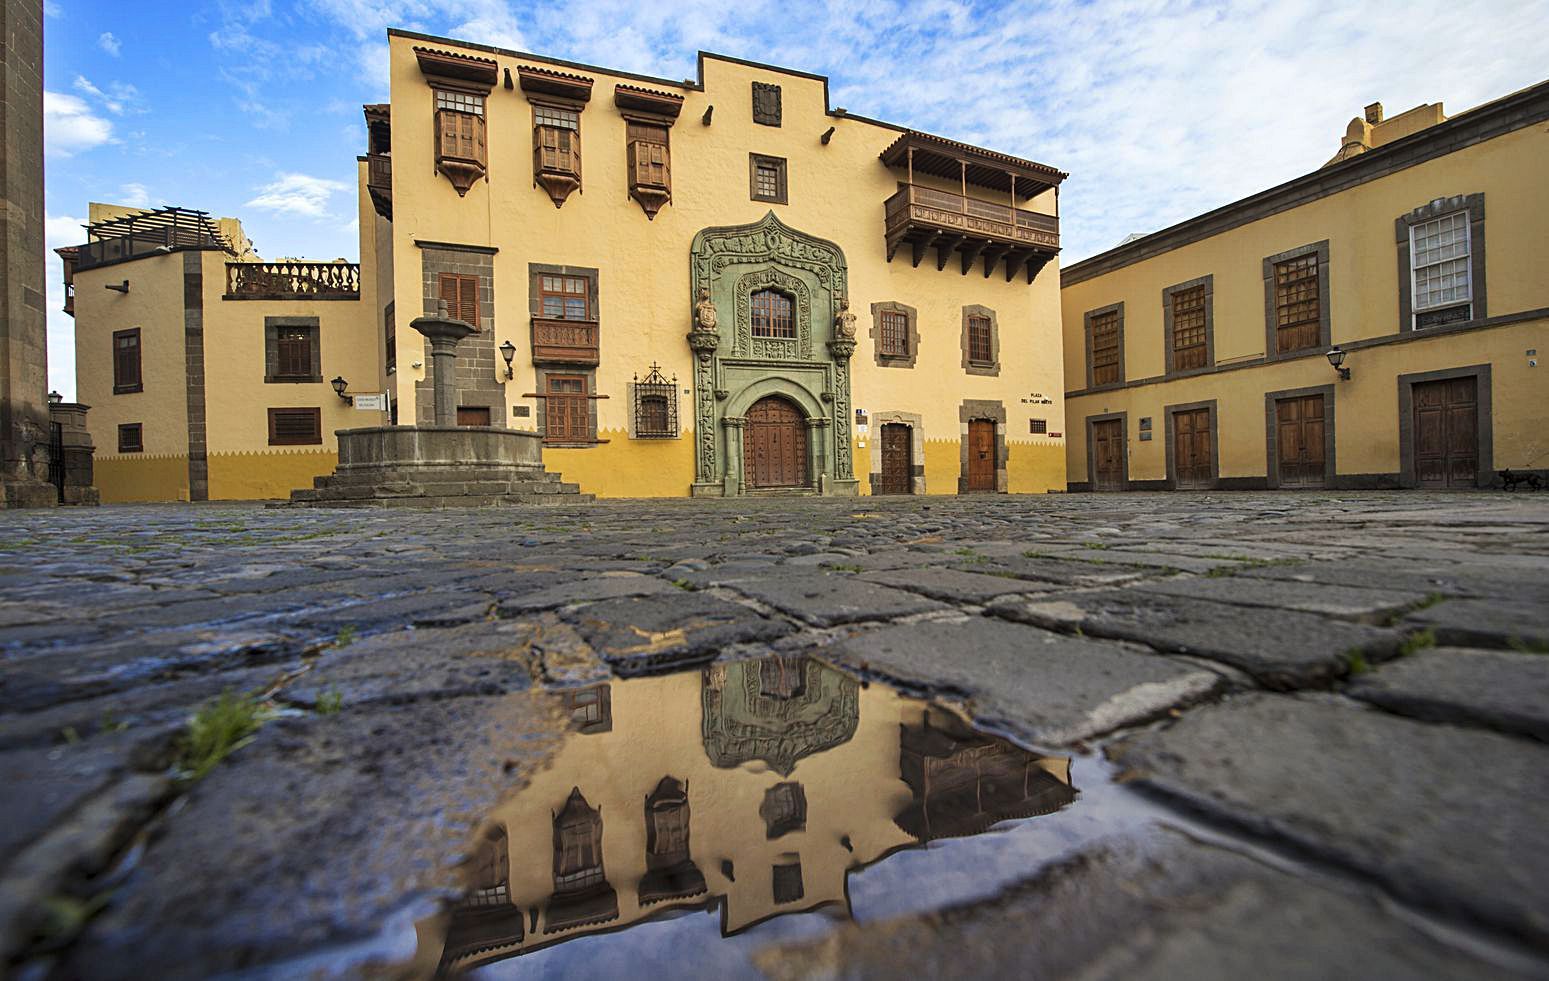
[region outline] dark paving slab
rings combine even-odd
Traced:
[[[864,582],[849,575],[826,573],[755,581],[740,581],[730,584],[736,591],[816,626],[827,626],[869,620],[878,620],[945,609],[941,603],[904,591]]]
[[[776,639],[795,629],[787,621],[768,618],[748,607],[699,592],[678,590],[646,598],[634,597],[610,600],[580,607],[566,616],[583,639],[619,673],[624,675],[702,663],[712,659],[732,644]]]
[[[1534,803],[1549,799],[1549,750],[1530,741],[1469,729],[1416,722],[1319,695],[1295,698],[1250,693],[1190,713],[1171,726],[1123,740],[1108,751],[1138,785],[1270,839],[1280,841],[1369,876],[1405,900],[1445,914],[1485,923],[1549,952],[1549,826]]]
[[[674,588],[671,584],[655,577],[634,573],[620,573],[585,579],[575,579],[560,582],[547,588],[528,593],[499,604],[498,615],[502,617],[516,616],[523,613],[554,609],[573,604],[621,597],[658,595],[672,592]],[[555,576],[562,580],[567,577]]]
[[[1449,599],[1412,613],[1404,618],[1403,625],[1430,629],[1440,642],[1453,645],[1498,647],[1549,654],[1549,602],[1489,599]]]
[[[1399,636],[1393,631],[1291,611],[1266,609],[1249,612],[1230,604],[1130,590],[1066,593],[1054,597],[1006,598],[988,606],[994,615],[1043,627],[1144,643],[1159,650],[1211,659],[1245,671],[1266,687],[1282,690],[1328,684],[1348,671],[1354,651],[1369,661],[1380,660],[1396,651]]]
[[[1479,726],[1527,735],[1549,743],[1549,655],[1444,647],[1422,650],[1382,666],[1380,670],[1356,678],[1347,689],[1348,694],[1397,713],[1424,720]]]
[[[1540,977],[1549,966],[1519,956],[1487,961],[1482,953],[1446,944],[1392,910],[1376,890],[1294,876],[1225,849],[1192,841],[1174,832],[1162,832],[1152,841],[1119,840],[1102,843],[987,901],[921,916],[901,917],[862,927],[850,923],[818,942],[772,945],[756,954],[756,964],[777,981],[822,977],[1086,978],[1101,979],[1323,981],[1329,977],[1394,979]]]
[[[1027,556],[979,557],[975,559],[959,559],[951,564],[956,568],[981,574],[1005,575],[1059,585],[1076,586],[1118,585],[1133,582],[1158,573],[1152,569],[1144,569],[1098,558],[1087,561],[1075,561],[1053,556],[1035,554]]]
[[[903,589],[946,602],[979,604],[1006,594],[1038,593],[1056,588],[1053,584],[1001,575],[997,576],[946,568],[902,568],[862,574],[859,578],[865,581]]]
[[[324,651],[310,670],[286,687],[281,697],[289,703],[316,709],[320,699],[347,707],[380,702],[401,703],[428,698],[501,695],[522,691],[530,687],[533,668],[530,651],[534,631],[526,624],[483,622],[449,628],[400,630],[352,642],[346,647]]]
[[[1252,607],[1293,610],[1367,622],[1378,622],[1426,601],[1427,594],[1392,590],[1286,580],[1276,581],[1234,575],[1210,578],[1178,578],[1154,581],[1135,586],[1138,590],[1180,597],[1210,600]]]
[[[824,652],[824,657],[863,673],[878,675],[913,689],[965,695],[976,717],[993,728],[1010,729],[1038,746],[1061,746],[1161,715],[1172,709],[1196,702],[1222,687],[1224,679],[1213,672],[1172,661],[1131,645],[1062,635],[1036,628],[983,617],[886,627],[854,637]]]

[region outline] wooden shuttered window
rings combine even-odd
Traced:
[[[542,106],[534,106],[535,134],[534,138],[535,166],[536,171],[573,176],[579,180],[581,171],[579,128],[579,113],[572,110]]]
[[[440,158],[486,164],[486,135],[483,96],[446,90],[436,90],[437,127],[440,138],[438,150]]]
[[[545,406],[545,441],[566,443],[590,442],[594,439],[589,420],[590,410],[586,378],[578,375],[547,375],[546,379]]]
[[[479,281],[478,276],[442,273],[439,276],[438,290],[439,298],[446,302],[448,316],[454,319],[460,320],[476,328],[480,327],[479,308]]]
[[[322,443],[320,409],[315,407],[305,408],[268,408],[269,445],[316,445]]]
[[[1120,329],[1119,314],[1115,309],[1090,317],[1092,385],[1117,384],[1122,380],[1120,357]]]
[[[113,385],[114,394],[138,392],[143,390],[141,367],[141,332],[138,327],[114,332],[112,336],[113,354]]]
[[[975,364],[990,364],[994,363],[991,320],[987,317],[974,315],[968,318],[969,361]]]
[[[628,122],[627,127],[629,177],[631,188],[644,187],[670,190],[670,160],[668,142],[668,130],[667,126],[636,122]]]
[[[1318,253],[1310,253],[1274,265],[1275,291],[1276,353],[1288,353],[1318,346],[1320,341],[1321,314]]]
[[[303,379],[312,377],[312,356],[313,334],[311,329],[302,327],[283,327],[278,330],[276,338],[276,377],[284,379]]]
[[[1206,292],[1204,284],[1171,293],[1173,344],[1173,371],[1180,371],[1205,367],[1207,363]]]
[[[879,349],[883,357],[909,357],[909,332],[908,315],[900,311],[882,311],[879,316],[880,326]]]

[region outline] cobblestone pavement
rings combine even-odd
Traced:
[[[5,958],[25,977],[178,977],[264,967],[288,975],[306,966],[363,971],[413,952],[413,922],[453,895],[471,825],[542,766],[563,728],[548,689],[778,651],[811,654],[854,675],[957,703],[978,722],[1028,746],[1071,753],[1169,817],[1145,840],[1119,833],[1051,862],[990,899],[880,922],[842,924],[820,939],[763,950],[757,963],[773,975],[918,973],[1126,976],[1549,976],[1549,496],[1308,493],[602,503],[537,510],[315,511],[239,506],[120,507],[0,516],[0,914]],[[257,693],[275,716],[202,779],[189,779],[187,720],[224,691]]]

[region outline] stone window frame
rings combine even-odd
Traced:
[[[458,406],[490,408],[491,427],[507,427],[504,364],[496,349],[499,337],[494,298],[494,258],[498,250],[493,247],[415,240],[420,252],[422,291],[422,316],[437,316],[440,303],[440,278],[443,273],[477,277],[479,331],[459,343],[456,361]],[[422,361],[426,368],[423,378],[415,382],[416,402],[414,411],[418,425],[434,425],[434,403],[431,366],[433,362],[429,340],[422,337]]]
[[[961,366],[967,374],[991,377],[998,377],[1000,372],[1001,354],[998,325],[998,315],[992,308],[978,304],[971,304],[962,306],[961,315]],[[973,316],[986,317],[989,321],[990,326],[991,362],[975,362],[970,359],[969,321]]]
[[[749,176],[750,200],[783,205],[788,204],[788,162],[786,158],[772,155],[749,152]],[[773,166],[777,172],[777,190],[774,196],[761,195],[758,189],[757,172],[760,165]]]
[[[1327,350],[1332,345],[1331,326],[1330,244],[1328,238],[1266,257],[1262,261],[1265,302],[1265,361],[1270,362],[1300,356],[1319,349]],[[1282,352],[1277,350],[1277,333],[1275,268],[1278,264],[1313,254],[1318,256],[1319,338],[1315,345]]]
[[[141,328],[136,327],[122,330],[113,331],[111,339],[112,349],[113,395],[143,392],[143,337]],[[134,378],[132,382],[122,381],[120,377],[119,342],[121,338],[127,338],[134,337]]]
[[[1165,367],[1164,377],[1171,378],[1184,376],[1208,370],[1215,366],[1213,310],[1213,273],[1202,276],[1166,287],[1162,291],[1162,304],[1164,319]],[[1199,367],[1179,370],[1174,367],[1174,295],[1203,286],[1204,292],[1205,365]],[[1121,362],[1122,358],[1122,328],[1121,324]]]
[[[529,318],[545,319],[542,309],[540,290],[540,279],[543,275],[582,278],[587,281],[587,296],[591,319],[586,321],[572,321],[578,323],[600,323],[600,309],[599,268],[528,262],[527,267],[529,310]]]
[[[1266,484],[1269,489],[1280,489],[1278,469],[1278,425],[1277,404],[1280,400],[1318,396],[1323,397],[1324,417],[1325,489],[1337,487],[1337,470],[1335,464],[1335,411],[1336,401],[1334,383],[1324,385],[1265,392],[1266,432]]]
[[[1471,311],[1465,323],[1475,323],[1487,319],[1485,240],[1485,194],[1481,192],[1435,199],[1395,219],[1395,241],[1397,249],[1399,293],[1399,333],[1434,331],[1434,327],[1416,327],[1413,305],[1412,230],[1414,226],[1454,213],[1467,212],[1469,220]]]
[[[1402,488],[1411,489],[1418,487],[1415,461],[1413,389],[1416,384],[1473,377],[1476,384],[1476,482],[1479,489],[1489,488],[1496,480],[1493,458],[1492,364],[1487,363],[1467,366],[1397,375],[1398,401],[1398,431],[1400,455],[1399,483]]]
[[[139,453],[144,452],[143,423],[125,423],[117,425],[117,452],[122,453]],[[134,438],[132,442],[126,442],[126,436],[132,433]]]
[[[1125,335],[1125,301],[1115,303],[1085,311],[1083,317],[1084,351],[1086,388],[1089,392],[1122,387],[1126,382]],[[1094,381],[1093,344],[1093,319],[1110,313],[1116,314],[1117,342],[1117,360],[1118,376],[1114,381],[1098,386]]]
[[[879,496],[878,489],[882,480],[881,465],[881,449],[882,427],[887,424],[901,424],[911,427],[911,469],[910,496],[922,496],[927,494],[925,468],[925,440],[923,418],[921,414],[895,410],[884,410],[871,413],[869,424],[872,432],[871,441],[876,445],[876,452],[871,456],[874,464],[868,477],[871,494]]]
[[[895,301],[880,301],[871,304],[872,326],[869,335],[872,339],[875,364],[880,367],[912,368],[916,366],[920,340],[917,308]],[[907,321],[907,356],[885,355],[881,346],[882,332],[882,316],[883,312],[904,314]]]
[[[957,493],[961,495],[984,493],[978,491],[970,492],[968,488],[969,458],[969,423],[973,420],[989,420],[995,423],[995,488],[993,493],[1000,494],[1008,493],[1008,472],[1007,411],[1003,402],[996,400],[964,399],[959,406],[960,434],[960,471],[957,484]]]
[[[1220,470],[1220,433],[1218,399],[1210,399],[1193,402],[1164,405],[1163,410],[1165,469],[1165,477],[1169,489],[1178,490],[1175,460],[1175,438],[1174,415],[1180,412],[1188,412],[1203,409],[1208,410],[1211,436],[1210,465],[1211,487],[1205,489],[1219,489],[1221,481]],[[1126,432],[1126,446],[1129,439]]]
[[[264,383],[269,384],[305,384],[322,383],[320,318],[315,316],[264,316],[265,364]],[[310,370],[308,375],[302,376],[279,375],[278,370],[278,333],[281,328],[299,328],[308,330],[310,334]]]
[[[1094,431],[1096,424],[1115,420],[1119,422],[1124,439],[1121,461],[1121,473],[1124,489],[1130,489],[1132,482],[1130,468],[1130,437],[1128,427],[1128,411],[1097,413],[1084,418],[1087,470],[1087,490],[1096,492],[1095,466],[1096,465]]]

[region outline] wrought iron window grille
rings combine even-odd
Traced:
[[[670,380],[661,374],[658,363],[653,362],[643,381],[636,373],[633,384],[633,406],[636,438],[676,438],[678,434],[678,415],[677,380],[675,374]]]

